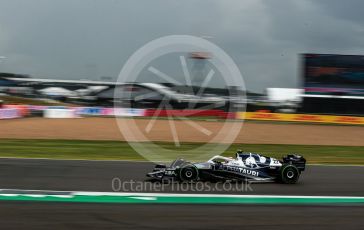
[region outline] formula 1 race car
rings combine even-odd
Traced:
[[[293,154],[284,156],[282,160],[278,160],[274,158],[264,156],[254,153],[243,153],[242,151],[238,151],[235,158],[219,156],[214,156],[206,162],[200,163],[191,163],[181,159],[177,159],[169,166],[161,164],[156,165],[153,171],[146,175],[150,178],[159,180],[198,181],[210,181],[214,182],[230,180],[239,181],[261,181],[278,182],[288,184],[293,184],[297,182],[300,176],[301,172],[305,170],[306,160],[301,156]]]

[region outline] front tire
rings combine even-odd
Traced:
[[[196,167],[189,165],[190,166],[186,166],[181,169],[179,175],[181,181],[190,181],[197,180],[198,176],[198,171]]]
[[[285,184],[294,184],[298,181],[300,174],[300,173],[299,169],[295,166],[291,164],[285,164],[287,165],[283,165],[280,171],[279,178],[280,182],[284,183]]]

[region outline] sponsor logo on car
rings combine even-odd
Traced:
[[[165,173],[165,175],[170,176],[171,176],[175,175],[175,171],[173,170],[166,170]]]
[[[227,166],[226,165],[221,168],[224,170],[235,172],[237,172],[243,174],[254,176],[258,177],[259,176],[259,172],[254,170],[243,168],[241,167]]]

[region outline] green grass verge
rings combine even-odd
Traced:
[[[72,140],[30,140],[0,139],[0,157],[38,158],[67,159],[81,159],[104,160],[145,160],[142,156],[138,155],[132,147],[127,142],[109,141],[94,141]],[[351,164],[364,165],[364,146],[360,147],[350,146],[326,146],[304,145],[282,145],[260,144],[234,144],[229,147],[224,155],[232,157],[237,149],[241,149],[248,152],[258,152],[270,156],[279,158],[288,153],[298,153],[303,155],[308,161],[308,163],[333,164]],[[178,148],[171,143],[156,143],[173,151],[171,158],[179,157],[182,151],[194,149],[202,144],[184,143]],[[199,154],[198,151],[190,153],[188,154]]]

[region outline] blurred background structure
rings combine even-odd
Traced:
[[[174,109],[187,109],[191,102],[195,105],[195,109],[210,105],[217,109],[237,111],[294,113],[348,115],[364,115],[364,56],[354,55],[304,54],[300,55],[301,62],[300,85],[295,88],[267,88],[264,93],[255,93],[250,91],[242,92],[239,86],[229,86],[213,87],[204,85],[208,74],[206,66],[207,59],[213,58],[211,54],[199,52],[189,54],[193,61],[191,72],[191,80],[192,86],[175,84],[167,82],[163,83],[145,82],[146,83],[134,82],[117,83],[112,81],[113,77],[101,77],[100,81],[69,80],[42,79],[24,74],[10,73],[0,73],[0,91],[2,95],[53,101],[71,104],[75,106],[97,106],[112,107],[116,101],[124,107],[149,109],[158,107],[163,101],[168,100]],[[124,92],[118,94],[120,98],[114,98],[115,90]],[[246,98],[240,96],[246,93]]]
[[[356,55],[343,55],[321,54],[303,54],[302,57],[303,65],[302,70],[303,82],[303,86],[305,93],[303,96],[303,103],[300,111],[306,113],[343,114],[347,114],[351,115],[355,114],[360,115],[364,115],[364,56]]]

